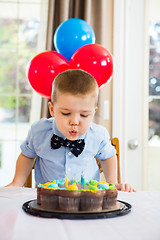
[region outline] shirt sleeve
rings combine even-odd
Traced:
[[[109,158],[115,155],[116,154],[116,150],[114,146],[112,145],[108,131],[105,128],[104,133],[104,137],[100,144],[99,149],[96,156],[99,160],[104,160]]]
[[[20,146],[22,154],[27,157],[31,158],[35,158],[37,155],[35,151],[34,145],[33,142],[32,130],[30,129],[28,133],[28,135],[26,139]]]

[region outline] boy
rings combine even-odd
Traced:
[[[21,146],[21,153],[17,160],[15,176],[12,183],[7,186],[23,186],[32,168],[36,156],[38,156],[35,166],[35,178],[37,184],[58,179],[64,178],[67,173],[68,180],[69,179],[73,178],[79,179],[83,171],[84,173],[86,181],[92,179],[99,181],[99,169],[95,157],[101,160],[101,163],[106,180],[108,182],[114,183],[118,190],[129,191],[135,191],[129,184],[117,184],[116,171],[116,153],[114,148],[111,144],[109,134],[105,128],[92,122],[94,115],[97,110],[98,92],[98,86],[96,80],[88,73],[81,70],[75,70],[71,69],[61,73],[56,77],[53,83],[51,102],[48,103],[50,113],[52,117],[49,119],[41,119],[32,125],[27,138]]]

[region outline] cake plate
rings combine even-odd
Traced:
[[[28,201],[23,204],[22,209],[27,213],[35,216],[47,218],[69,219],[75,220],[78,219],[96,219],[111,218],[121,216],[128,214],[131,210],[132,206],[129,203],[118,200],[117,203],[117,208],[109,210],[106,209],[101,211],[96,212],[94,211],[86,211],[70,212],[66,212],[55,210],[46,210],[42,208],[41,207],[41,206],[37,204],[37,200],[36,199],[34,200]]]

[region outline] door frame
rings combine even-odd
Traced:
[[[143,143],[142,139],[143,129],[143,96],[144,92],[143,89],[144,69],[144,22],[145,0],[114,0],[114,24],[113,47],[113,53],[115,64],[115,69],[113,77],[113,104],[112,127],[112,137],[118,137],[120,141],[120,153],[122,177],[122,181],[130,183],[137,189],[141,190],[143,187]],[[139,145],[137,149],[133,151],[128,146],[128,141],[132,139],[138,139]]]

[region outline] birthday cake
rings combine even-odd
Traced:
[[[74,179],[66,182],[66,179],[57,180],[43,184],[39,184],[37,190],[37,204],[41,206],[41,208],[48,210],[56,210],[65,212],[90,211],[101,211],[107,209],[112,209],[116,207],[117,201],[117,197],[118,193],[114,185],[106,182],[98,182],[95,180],[91,180],[87,182],[78,181]]]

